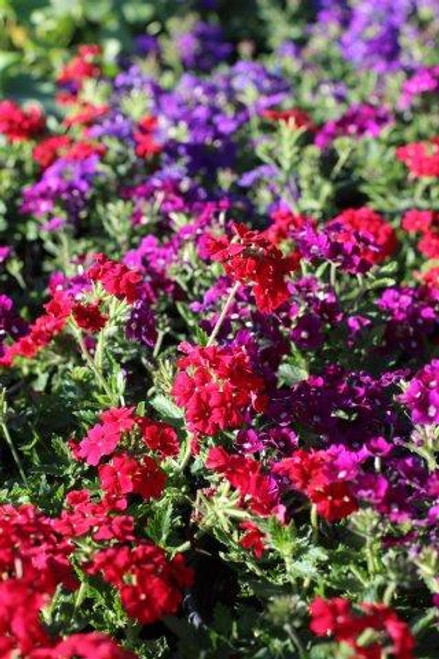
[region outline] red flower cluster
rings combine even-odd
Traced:
[[[77,93],[82,87],[83,81],[89,78],[95,78],[100,75],[101,69],[99,62],[102,51],[101,46],[91,44],[89,45],[80,45],[78,48],[78,54],[69,61],[61,70],[57,80],[58,84],[66,87],[71,91]]]
[[[264,411],[267,404],[263,379],[254,373],[248,356],[243,347],[239,346],[217,347],[219,346],[201,347],[184,344],[180,347],[186,352],[187,356],[180,358],[177,363],[179,371],[174,381],[173,395],[178,405],[184,409],[189,428],[193,431],[208,435],[214,435],[223,430],[239,428],[244,422],[246,413],[251,407],[258,412]]]
[[[53,528],[65,537],[72,538],[78,538],[90,534],[95,541],[117,540],[121,542],[134,541],[134,522],[132,517],[127,515],[111,514],[117,510],[117,506],[105,499],[98,502],[92,501],[88,490],[71,490],[65,498],[65,508],[59,517],[53,520]]]
[[[239,527],[245,531],[239,542],[239,543],[244,549],[252,551],[257,560],[261,558],[265,549],[265,534],[252,522],[242,522]]]
[[[148,456],[144,456],[140,462],[125,453],[121,453],[113,457],[110,462],[99,467],[99,476],[102,488],[106,495],[106,500],[111,502],[123,500],[126,495],[131,493],[140,495],[145,499],[158,499],[161,495],[164,489],[166,481],[166,473],[162,470],[154,459]]]
[[[266,475],[262,473],[262,466],[259,461],[239,455],[231,455],[222,447],[214,447],[209,451],[206,463],[207,468],[223,475],[226,479],[241,494],[241,505],[246,506],[254,513],[261,516],[268,516],[274,514],[282,516],[283,507],[279,505],[278,497],[274,482]]]
[[[97,552],[88,568],[88,572],[93,575],[101,575],[105,581],[117,588],[123,605],[128,615],[136,619],[143,624],[150,624],[158,620],[165,615],[175,613],[180,605],[182,598],[181,589],[188,587],[193,583],[193,571],[186,566],[183,556],[178,554],[169,562],[163,550],[151,543],[144,541],[139,541],[133,549],[127,546],[114,547]]]
[[[29,333],[6,348],[4,353],[0,360],[0,366],[10,367],[16,357],[32,358],[42,349],[48,345],[56,335],[60,333],[65,326],[72,309],[72,303],[64,292],[57,291],[50,302],[45,305],[46,313],[38,317],[35,322],[31,325]]]
[[[413,209],[406,211],[402,219],[402,228],[409,233],[421,233],[423,234],[427,232],[434,226],[439,226],[439,212],[428,210],[421,210]]]
[[[166,483],[166,474],[155,459],[144,454],[140,460],[125,452],[114,454],[125,433],[137,429],[147,447],[156,453],[160,459],[177,454],[179,450],[178,437],[174,430],[165,424],[134,416],[133,408],[111,408],[100,415],[100,422],[91,428],[84,439],[78,445],[72,444],[73,453],[77,459],[84,459],[89,465],[97,466],[104,457],[112,456],[108,463],[99,466],[98,470],[101,487],[105,494],[103,503],[109,510],[123,510],[127,507],[126,494],[137,494],[145,499],[160,498]]]
[[[5,659],[18,656],[30,659],[107,659],[135,659],[135,655],[122,649],[109,637],[104,634],[96,632],[76,634],[61,640],[54,640],[48,636],[41,622],[41,611],[48,602],[48,597],[38,592],[29,584],[17,579],[10,579],[0,583],[0,656]]]
[[[338,240],[342,242],[352,240],[354,232],[361,232],[370,236],[373,244],[373,249],[365,248],[361,257],[373,264],[377,264],[382,262],[395,251],[397,245],[397,241],[395,232],[391,225],[384,220],[378,213],[367,207],[352,209],[347,209],[337,216],[326,225],[329,227],[334,226],[342,228],[338,230]]]
[[[49,647],[50,639],[41,624],[40,619],[41,609],[49,602],[49,597],[45,594],[36,591],[32,585],[20,579],[10,579],[0,582],[0,656],[5,659],[17,656],[29,658],[38,657],[36,648]]]
[[[140,157],[145,158],[149,158],[160,153],[162,150],[162,146],[154,139],[154,132],[157,127],[158,121],[156,117],[147,115],[138,122],[138,126],[139,130],[134,133],[134,137],[136,144],[136,154]]]
[[[30,659],[132,659],[136,659],[136,655],[119,647],[112,639],[103,633],[95,632],[87,633],[75,634],[61,641],[45,655],[31,656]]]
[[[210,236],[207,248],[212,259],[222,264],[228,276],[246,285],[252,285],[255,298],[258,309],[266,314],[274,311],[290,297],[286,281],[286,276],[297,268],[300,258],[297,252],[283,258],[282,252],[261,232],[253,231],[241,224],[234,224],[234,231],[238,241],[230,241],[227,236]]]
[[[78,326],[79,327],[87,332],[94,333],[99,332],[105,325],[109,317],[100,311],[100,301],[95,301],[88,304],[78,303],[74,304],[72,311],[73,318]]]
[[[304,225],[312,222],[311,219],[301,215],[293,213],[289,210],[285,208],[280,208],[272,212],[270,216],[272,223],[263,233],[266,238],[275,245],[279,245],[282,241],[292,237],[290,233],[300,230]]]
[[[83,126],[87,127],[92,125],[97,119],[106,115],[109,110],[109,106],[105,105],[94,105],[90,103],[81,103],[78,110],[74,112],[64,119],[62,123],[66,128],[70,128],[73,126]]]
[[[338,471],[335,467],[328,452],[321,450],[305,451],[300,449],[295,451],[292,457],[284,459],[276,464],[273,469],[274,473],[287,477],[297,490],[305,494],[316,506],[318,514],[330,522],[334,522],[342,519],[358,509],[358,503],[351,490],[349,483],[339,477]]]
[[[262,116],[270,121],[281,122],[285,123],[294,128],[305,128],[306,130],[315,131],[316,127],[308,113],[298,108],[293,108],[288,110],[277,110],[267,109],[262,112]]]
[[[102,155],[106,152],[106,148],[103,144],[87,140],[75,142],[68,135],[63,135],[46,138],[34,147],[32,154],[35,161],[44,169],[48,167],[60,157],[62,157],[67,160],[76,161],[83,160],[90,156],[95,154]]]
[[[418,274],[419,279],[428,287],[432,289],[439,289],[439,266],[429,268],[426,272]]]
[[[99,281],[102,285],[106,292],[120,299],[126,299],[129,304],[133,303],[139,299],[141,294],[141,287],[142,275],[135,270],[129,268],[123,264],[108,258],[103,254],[97,254],[92,265],[87,274],[92,281]]]
[[[12,142],[28,140],[42,133],[45,128],[45,119],[41,110],[37,106],[30,107],[26,110],[22,109],[15,102],[8,100],[0,101],[0,134],[4,135]]]
[[[402,228],[411,233],[421,233],[422,237],[419,241],[417,246],[419,250],[425,257],[433,259],[439,258],[439,214],[437,211],[425,210],[418,210],[414,209],[406,212],[402,219]]]
[[[163,422],[156,422],[146,418],[138,419],[138,422],[143,440],[148,448],[156,453],[160,458],[173,457],[179,454],[180,445],[176,431],[170,426]]]
[[[398,148],[396,152],[397,158],[405,164],[413,176],[418,177],[439,177],[439,137],[435,137],[428,142],[414,142]]]
[[[360,615],[353,611],[351,603],[347,600],[342,598],[335,598],[327,600],[317,597],[311,604],[310,608],[311,618],[310,628],[317,636],[334,636],[337,641],[347,643],[355,652],[355,656],[359,659],[383,659],[391,654],[395,659],[414,659],[414,639],[407,624],[401,620],[391,608],[380,604],[366,603],[361,604],[362,614]],[[359,637],[367,630],[376,633],[376,637],[367,646],[359,642]],[[383,632],[388,636],[388,641],[382,641]]]
[[[10,505],[2,505],[0,509],[0,573],[3,579],[10,579],[19,578],[21,583],[30,585],[43,593],[51,595],[60,583],[69,589],[75,589],[77,584],[73,571],[68,559],[73,550],[73,546],[58,531],[54,525],[54,521],[47,517],[30,505],[24,505],[16,508]]]
[[[48,167],[70,147],[72,141],[71,138],[66,135],[48,137],[35,146],[32,152],[33,159],[44,169]]]

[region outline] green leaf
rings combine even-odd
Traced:
[[[174,419],[179,419],[183,417],[183,412],[178,406],[174,404],[172,400],[161,394],[160,394],[153,398],[150,402],[151,406],[158,412],[160,416],[167,418]]]

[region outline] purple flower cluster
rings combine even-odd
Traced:
[[[400,398],[401,402],[405,404],[410,411],[413,422],[424,425],[429,424],[439,424],[439,360],[434,358],[431,362],[418,371],[413,379],[411,379],[406,389]]]
[[[78,161],[68,161],[61,158],[45,170],[40,180],[34,184],[23,189],[23,203],[21,209],[23,213],[31,214],[38,218],[48,221],[60,215],[70,222],[75,223],[80,219],[81,212],[85,208],[92,191],[92,184],[98,173],[99,157],[92,155],[84,160]],[[55,230],[59,227],[60,221],[54,225],[49,225],[48,230]]]
[[[318,132],[315,138],[315,144],[323,149],[329,146],[338,137],[346,136],[351,137],[377,137],[385,127],[390,125],[392,119],[390,113],[382,106],[375,106],[368,104],[358,104],[352,106],[338,119],[327,122]]]
[[[200,21],[189,31],[181,34],[177,36],[176,44],[183,66],[187,69],[192,69],[204,72],[209,72],[221,62],[227,59],[232,54],[232,46],[224,40],[222,29],[218,26]]]

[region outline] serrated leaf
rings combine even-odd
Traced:
[[[151,406],[158,412],[160,416],[167,418],[174,419],[179,419],[183,417],[183,412],[178,406],[174,404],[172,400],[161,394],[160,394],[153,398],[150,402]]]

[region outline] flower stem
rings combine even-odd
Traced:
[[[3,420],[0,425],[2,431],[6,441],[9,447],[23,482],[26,487],[28,487],[28,482],[18,453],[13,442],[6,424]]]
[[[94,374],[100,386],[111,399],[113,398],[113,394],[105,380],[101,372],[96,365],[89,351],[88,350],[83,337],[80,332],[76,332],[76,337],[81,350],[83,356],[85,360]]]
[[[312,528],[313,539],[316,540],[318,539],[318,515],[317,508],[315,504],[312,504],[310,514],[310,520]]]
[[[240,286],[240,282],[236,282],[233,286],[231,290],[224,306],[219,317],[211,334],[205,347],[211,346],[214,342],[220,330],[226,316],[234,300],[236,294]]]
[[[190,460],[192,455],[191,450],[191,436],[188,436],[186,440],[186,444],[183,451],[182,456],[182,458],[179,467],[180,472],[183,472]]]

